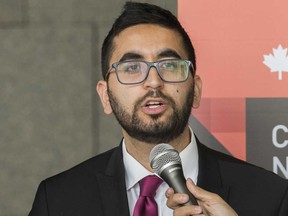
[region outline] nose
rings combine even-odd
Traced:
[[[163,87],[163,81],[159,75],[157,71],[156,67],[152,66],[148,72],[148,75],[145,81],[144,80],[144,84],[145,88],[149,88],[158,89]]]

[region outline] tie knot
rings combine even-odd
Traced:
[[[156,191],[160,185],[160,184],[164,181],[155,175],[150,175],[145,177],[139,181],[140,187],[140,196],[144,196],[153,197],[156,195]]]

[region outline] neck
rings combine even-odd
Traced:
[[[158,143],[148,143],[137,140],[130,136],[123,129],[123,134],[125,141],[127,152],[138,161],[148,170],[152,172],[154,172],[153,171],[150,165],[149,157],[150,153],[153,148]],[[182,134],[181,134],[175,139],[168,143],[169,144],[175,148],[178,152],[180,152],[189,144],[191,139],[190,136],[191,136],[190,131],[188,125],[184,130]]]

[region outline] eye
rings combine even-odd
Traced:
[[[121,68],[120,70],[124,72],[131,73],[140,72],[141,70],[141,64],[138,62],[128,62],[121,64]]]
[[[162,67],[160,68],[166,71],[175,71],[178,67],[177,62],[171,61],[166,61],[168,62],[163,62],[160,67]]]

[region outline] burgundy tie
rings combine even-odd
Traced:
[[[134,209],[133,216],[158,216],[158,211],[157,204],[154,198],[156,194],[156,191],[160,185],[163,181],[158,177],[154,175],[149,175],[151,176],[147,176],[139,181],[140,187],[140,195],[137,201]]]

